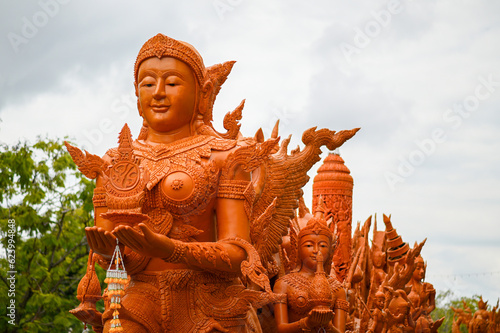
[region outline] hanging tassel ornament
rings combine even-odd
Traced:
[[[117,244],[109,267],[106,274],[106,278],[104,282],[108,284],[108,293],[111,300],[110,308],[113,309],[113,318],[111,321],[110,333],[119,332],[124,332],[120,322],[118,309],[121,309],[121,298],[125,295],[124,288],[128,280],[121,252],[118,243],[118,238],[117,240]],[[113,263],[115,263],[115,267],[113,270]]]

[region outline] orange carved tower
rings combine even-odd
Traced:
[[[335,250],[333,260],[336,275],[339,280],[343,281],[347,274],[351,259],[351,241],[352,207],[353,179],[348,169],[340,155],[331,152],[325,159],[322,166],[318,170],[313,183],[313,211],[315,210],[320,194],[324,200],[326,208],[325,217],[329,220],[331,217],[333,222],[331,226],[333,232],[336,227],[336,234],[338,247]]]

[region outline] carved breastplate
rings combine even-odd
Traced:
[[[156,184],[157,189],[151,192],[160,197],[160,207],[164,208],[175,217],[178,216],[195,215],[205,209],[208,204],[213,200],[216,194],[219,171],[214,162],[210,162],[198,164],[188,162],[183,166],[177,165],[173,166],[165,176]]]
[[[189,224],[189,216],[200,214],[216,197],[220,170],[217,166],[215,161],[209,160],[214,150],[228,150],[235,146],[235,140],[222,140],[209,136],[195,136],[169,144],[152,146],[136,141],[134,143],[134,153],[141,161],[141,166],[149,172],[149,180],[146,185],[146,194],[143,206],[143,212],[151,217],[150,223],[156,232],[160,232],[178,239],[184,239],[200,232],[190,226],[184,227],[178,224]]]
[[[287,298],[287,303],[290,310],[293,311],[299,315],[305,315],[312,310],[315,304],[309,300],[309,289],[315,287],[311,284],[312,278],[307,277],[299,273],[291,273],[281,278],[286,282],[288,287]],[[340,287],[340,283],[332,278],[333,277],[328,277],[332,292],[335,293]],[[332,306],[333,307],[333,301]]]

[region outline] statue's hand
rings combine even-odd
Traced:
[[[119,241],[134,251],[143,255],[153,257],[157,257],[161,258],[170,256],[172,253],[174,248],[174,244],[171,239],[164,235],[153,232],[148,226],[143,223],[139,223],[139,231],[129,226],[122,225],[115,228],[112,234],[117,237]]]
[[[112,256],[116,246],[116,239],[111,233],[100,227],[93,226],[95,227],[86,227],[85,229],[87,240],[89,246],[95,253],[99,254],[108,259]]]
[[[94,308],[90,307],[87,307],[82,304],[81,304],[76,308],[69,311],[69,312],[79,319],[81,321],[88,324],[92,325],[92,326],[97,328],[102,326],[102,313],[101,313]]]
[[[403,313],[397,314],[399,315],[394,315],[391,313],[392,316],[395,321],[399,321],[404,318],[405,314]]]
[[[328,309],[321,309],[313,308],[309,313],[307,318],[306,323],[308,327],[325,327],[332,321],[334,317],[334,313],[332,310]]]
[[[215,323],[211,331],[209,332],[221,332],[225,333],[230,331],[229,330],[224,328],[221,324],[217,323]]]

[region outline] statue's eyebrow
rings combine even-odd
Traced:
[[[146,77],[148,76],[153,77],[157,75],[152,71],[148,70],[147,70],[140,72],[138,75],[138,81],[140,81]]]
[[[184,75],[178,71],[171,69],[173,70],[169,70],[161,75],[163,77],[161,78],[166,78],[170,76],[176,76],[184,80],[186,80]],[[145,70],[139,74],[138,79],[140,82],[144,77],[148,76],[157,77],[158,75],[157,76],[158,73],[153,70],[145,69],[147,70]]]
[[[170,70],[168,71],[162,75],[165,79],[166,78],[173,75],[178,77],[184,80],[185,80],[185,76],[181,73],[175,70]]]

